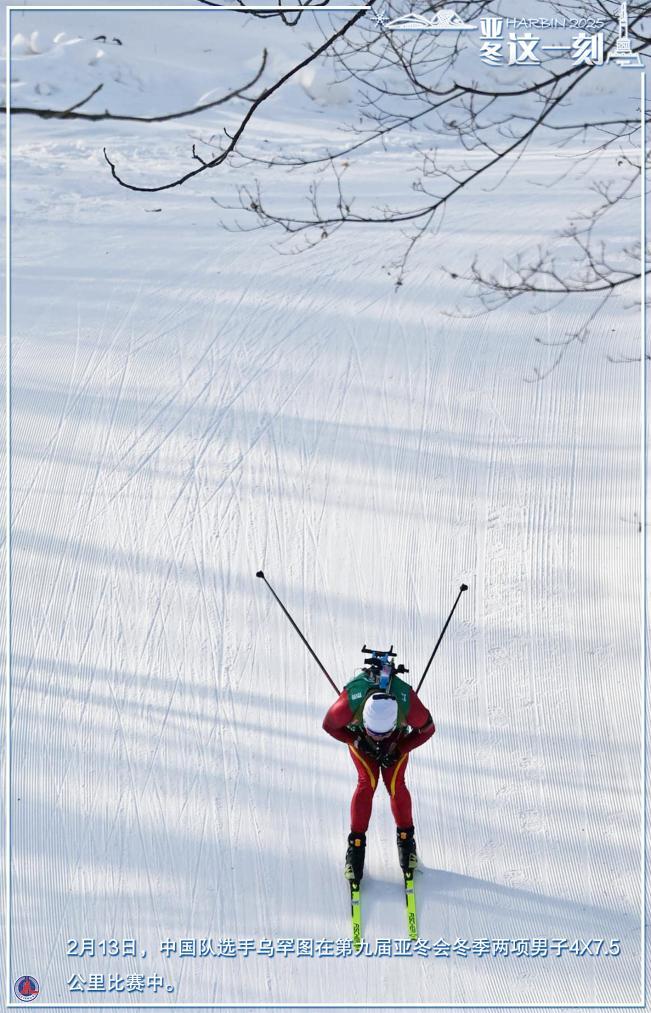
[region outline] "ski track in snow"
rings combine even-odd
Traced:
[[[529,183],[557,171],[553,158],[525,157],[511,173],[509,199],[478,192],[447,212],[443,239],[434,237],[415,255],[405,288],[395,293],[380,267],[396,237],[386,229],[343,233],[300,258],[278,256],[265,235],[219,232],[210,201],[215,181],[161,200],[162,214],[148,215],[149,195],[124,195],[97,166],[99,129],[17,121],[14,240],[13,427],[13,972],[34,969],[46,998],[66,1001],[73,962],[65,956],[67,938],[137,938],[149,959],[121,961],[120,972],[166,973],[176,984],[175,1001],[512,1002],[611,1003],[637,1000],[639,963],[639,535],[632,518],[640,497],[637,375],[606,360],[614,340],[627,349],[637,330],[636,311],[613,301],[586,346],[575,345],[542,383],[525,382],[554,358],[535,338],[560,338],[581,326],[579,304],[536,318],[518,307],[470,320],[444,314],[467,297],[437,266],[466,267],[477,247],[494,241],[495,218],[503,212],[506,242],[522,249],[543,235],[550,193]],[[366,960],[164,959],[156,951],[163,938],[347,937],[349,892],[341,874],[354,772],[346,751],[320,731],[332,691],[254,573],[261,565],[340,686],[360,663],[360,646],[394,644],[416,683],[461,581],[469,584],[423,691],[438,733],[408,761],[422,871],[417,878],[420,934],[425,938],[621,938],[620,958]],[[362,909],[367,938],[405,937],[404,903],[386,792],[379,786],[370,830]],[[110,139],[165,174],[188,128],[153,128],[149,147],[127,128]],[[400,151],[368,170],[385,193],[400,173]],[[584,182],[570,179],[556,194],[558,217],[574,204]],[[69,189],[69,222],[57,201],[62,187]],[[519,194],[518,230],[506,227]]]
[[[363,638],[371,643],[387,629],[416,672],[444,612],[439,593],[469,575],[477,612],[460,612],[426,694],[439,723],[438,738],[409,762],[425,873],[419,879],[421,933],[429,938],[519,932],[607,931],[606,920],[622,933],[623,913],[592,882],[602,852],[585,831],[569,844],[557,821],[575,809],[585,823],[601,814],[586,792],[591,781],[581,743],[597,732],[582,710],[576,651],[564,642],[572,577],[577,460],[552,485],[503,444],[519,430],[486,393],[486,373],[499,376],[505,362],[479,366],[446,335],[436,351],[382,314],[363,341],[351,326],[317,344],[303,324],[243,363],[230,342],[219,357],[204,338],[192,360],[172,354],[174,385],[145,414],[129,444],[119,425],[137,367],[136,341],[118,325],[109,339],[107,359],[125,342],[121,369],[112,371],[88,459],[59,453],[79,426],[79,402],[106,373],[96,349],[75,388],[63,388],[37,469],[28,457],[25,484],[17,479],[18,564],[41,568],[45,598],[31,601],[23,634],[19,597],[17,678],[16,723],[35,713],[46,738],[48,709],[54,705],[56,792],[57,833],[63,852],[47,850],[31,870],[64,864],[72,894],[46,924],[49,940],[75,934],[86,863],[108,851],[116,823],[101,834],[107,795],[130,827],[120,860],[138,869],[140,910],[148,936],[166,937],[174,910],[164,901],[186,852],[183,931],[236,936],[292,933],[301,900],[279,861],[281,854],[309,855],[302,934],[346,934],[346,897],[338,871],[352,776],[336,746],[319,739],[320,718],[329,696],[270,604],[246,576],[261,559],[342,682]],[[401,899],[385,798],[378,793],[363,908],[370,936],[402,932]],[[578,398],[533,387],[532,429],[550,448],[576,439]],[[564,781],[543,726],[549,702],[538,687],[541,667],[555,691],[568,733],[584,721],[583,736],[563,746],[573,776]],[[513,988],[508,965],[499,963],[473,984],[448,971],[441,987],[454,1002],[470,999],[474,987],[498,996]],[[281,998],[295,995],[278,971],[244,984],[223,971],[218,990],[239,999],[261,986]],[[410,973],[408,999],[432,993],[427,964]],[[102,793],[80,781],[83,754],[104,774]],[[66,533],[53,534],[48,489],[58,487]],[[310,970],[310,989],[329,995],[328,971]],[[244,877],[252,880],[250,900],[238,914],[235,901]],[[98,898],[81,906],[91,926],[102,923]],[[315,863],[315,829],[328,813],[329,828]],[[19,778],[49,784],[34,759]],[[534,964],[517,985],[533,994],[539,985]],[[367,983],[368,996],[394,982],[394,971]],[[556,848],[572,874],[566,881],[549,859]],[[46,974],[63,974],[50,941]],[[72,833],[80,790],[85,830]],[[29,826],[29,841],[38,842],[46,813]],[[195,978],[185,966],[177,986],[195,990]],[[497,403],[510,404],[519,369]],[[113,773],[102,754],[111,741]],[[436,535],[442,526],[450,532],[445,546]],[[113,884],[120,897],[130,877]],[[543,607],[544,636],[534,614]],[[220,880],[207,888],[207,869]],[[67,700],[62,712],[50,695]]]

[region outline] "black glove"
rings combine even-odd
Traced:
[[[365,735],[359,734],[353,743],[354,748],[360,753],[376,761],[378,760],[379,754],[379,749],[378,745],[370,740]]]
[[[380,766],[385,769],[391,767],[397,763],[401,757],[402,753],[399,747],[396,743],[392,743],[378,758]]]

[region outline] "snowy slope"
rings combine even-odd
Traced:
[[[477,189],[447,211],[443,231],[420,246],[403,290],[394,291],[382,266],[401,238],[386,227],[344,232],[299,258],[278,253],[272,232],[224,232],[213,197],[230,202],[239,176],[229,169],[165,194],[130,194],[111,181],[100,152],[104,144],[143,177],[165,179],[188,164],[191,141],[234,121],[240,106],[162,125],[61,123],[16,116],[12,134],[12,307],[13,533],[11,974],[36,974],[43,1003],[102,1005],[116,996],[70,993],[71,974],[161,973],[175,992],[122,993],[118,1002],[222,1003],[609,1004],[638,1001],[640,962],[640,456],[639,365],[609,361],[636,353],[639,316],[633,295],[610,302],[587,344],[572,348],[543,382],[530,382],[557,354],[536,340],[559,341],[583,320],[579,302],[530,317],[524,305],[469,319],[471,289],[441,269],[465,270],[475,251],[513,253],[544,239],[585,196],[586,179],[579,173],[548,189],[559,170],[555,154],[531,150],[499,190]],[[394,644],[416,683],[461,581],[470,585],[424,688],[438,734],[409,760],[422,871],[418,887],[420,933],[424,939],[620,939],[621,956],[395,958],[167,957],[158,952],[165,939],[343,938],[349,933],[346,887],[341,872],[354,770],[345,749],[320,731],[333,692],[254,574],[261,565],[340,685],[353,675],[362,643]],[[319,31],[303,23],[300,34],[236,15],[127,13],[30,12],[17,15],[13,29],[45,52],[17,54],[18,100],[67,103],[96,86],[95,36],[105,32],[122,40],[101,57],[104,90],[94,103],[150,115],[197,102],[251,74],[273,32],[276,67],[288,64]],[[379,789],[369,836],[363,912],[368,940],[405,936],[403,904],[388,801]],[[252,146],[301,130],[316,144],[335,134],[340,105],[321,105],[298,84],[254,125]],[[404,193],[404,159],[399,148],[356,168],[369,192],[387,199]],[[148,958],[66,957],[68,939],[136,938]],[[300,206],[301,190],[280,173],[267,184],[288,206]],[[639,209],[633,201],[620,229],[636,238]]]

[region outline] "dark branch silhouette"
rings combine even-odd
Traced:
[[[311,8],[320,8],[329,6],[331,0],[306,0],[298,3],[293,2],[283,5],[283,0],[279,0],[276,9],[262,10],[253,11],[244,0],[235,0],[239,9],[238,13],[243,13],[262,20],[275,19],[281,20],[289,27],[293,27],[298,24],[305,11]],[[226,6],[212,0],[197,0],[201,4],[209,7],[220,8]]]
[[[205,138],[193,135],[187,170],[158,185],[134,184],[105,148],[104,155],[115,181],[128,190],[150,193],[172,189],[226,164],[246,174],[235,207],[251,218],[228,228],[275,228],[284,237],[283,250],[294,254],[324,241],[343,228],[396,226],[403,251],[387,268],[396,286],[403,285],[411,257],[421,240],[441,225],[444,209],[481,183],[488,191],[498,189],[535,139],[553,144],[555,153],[572,155],[556,179],[538,185],[558,186],[582,160],[604,161],[603,178],[585,189],[592,204],[558,230],[548,249],[540,248],[496,265],[474,259],[467,271],[453,276],[473,282],[483,311],[495,309],[516,298],[562,299],[584,296],[600,307],[619,292],[627,292],[644,271],[639,243],[623,250],[605,226],[629,201],[638,201],[641,166],[633,153],[640,142],[641,119],[648,121],[648,111],[628,108],[621,118],[594,109],[583,119],[568,112],[568,105],[600,71],[599,58],[589,56],[582,62],[540,52],[536,65],[502,63],[477,81],[476,37],[462,32],[394,32],[385,30],[384,22],[404,14],[404,0],[386,0],[380,15],[371,10],[379,0],[369,0],[368,9],[360,9],[338,26],[324,28],[322,42],[255,96],[242,95],[261,78],[267,57],[252,82],[218,100],[185,112],[156,117],[117,116],[79,111],[92,95],[66,110],[15,110],[45,117],[161,121],[194,114],[239,96],[251,103],[235,127]],[[325,66],[336,84],[346,84],[354,94],[354,114],[339,143],[324,142],[320,149],[301,150],[300,138],[268,152],[255,143],[248,128],[262,107],[308,66]],[[413,173],[410,196],[379,206],[351,184],[351,164],[390,149],[399,142],[404,158],[400,174]],[[559,0],[551,6],[555,17],[592,19],[603,33],[604,52],[609,53],[619,37],[613,11],[602,0]],[[305,181],[306,210],[303,214],[277,207],[255,174],[259,167],[284,170]],[[628,29],[633,52],[646,61],[651,54],[651,40],[643,19],[651,17],[646,1],[634,0],[628,4]],[[332,0],[307,0],[260,11],[247,10],[245,0],[237,0],[241,13],[248,17],[275,18],[292,27],[312,7],[327,8]],[[454,9],[465,21],[475,24],[482,15],[494,16],[488,0],[458,0]],[[445,9],[448,0],[416,0],[412,11],[430,16]],[[598,311],[589,308],[584,324],[560,344],[585,340]],[[221,7],[215,0],[197,0],[208,7]],[[500,36],[506,53],[508,32]]]
[[[163,122],[195,115],[212,108],[223,105],[237,97],[246,98],[244,93],[259,81],[266,67],[268,56],[266,48],[263,52],[260,66],[253,78],[245,84],[215,100],[179,112],[150,116],[141,116],[111,113],[107,110],[101,113],[77,112],[78,109],[89,101],[103,88],[102,84],[98,85],[86,98],[65,110],[39,109],[31,107],[11,106],[11,115],[20,114],[27,114],[46,119],[78,119],[93,122],[107,120],[137,122],[148,123]],[[4,105],[0,111],[6,114],[7,110]]]
[[[547,249],[487,269],[474,260],[469,271],[456,276],[474,282],[484,312],[523,296],[565,298],[579,295],[602,301],[630,288],[648,269],[640,266],[645,253],[638,245],[620,250],[602,225],[628,201],[639,201],[640,165],[628,152],[640,143],[641,119],[650,122],[647,110],[617,118],[590,116],[583,122],[567,118],[566,104],[601,67],[597,61],[567,66],[557,56],[542,58],[536,67],[509,68],[516,80],[507,82],[495,74],[489,87],[469,78],[463,58],[468,44],[462,33],[448,46],[422,32],[403,37],[379,29],[366,28],[363,39],[348,34],[328,55],[336,80],[357,84],[359,121],[350,130],[351,137],[340,145],[307,155],[293,149],[264,153],[237,149],[230,162],[240,168],[277,167],[299,175],[313,171],[306,188],[306,213],[273,207],[259,178],[240,187],[238,208],[253,216],[258,228],[275,227],[286,235],[285,251],[296,254],[327,239],[342,228],[395,225],[404,239],[403,253],[388,267],[397,287],[403,285],[408,262],[419,241],[437,225],[446,206],[486,176],[493,190],[495,174],[502,167],[502,181],[535,137],[549,137],[560,154],[571,144],[582,144],[583,154],[574,152],[566,176],[579,162],[611,151],[616,157],[616,180],[594,183],[597,206],[559,230]],[[351,160],[388,149],[394,136],[403,138],[408,130],[413,132],[412,154],[420,159],[411,190],[431,200],[370,208],[367,196],[346,185]],[[645,3],[628,3],[631,50],[644,60],[650,59],[651,37],[643,29],[643,19],[651,14]],[[612,12],[597,0],[576,14],[603,17],[604,51],[609,53],[619,33]],[[467,21],[475,21],[488,5],[480,2],[454,6]],[[597,314],[591,309],[580,329],[562,342],[584,341]],[[562,260],[554,251],[555,244],[569,242],[574,246],[575,258]],[[417,11],[428,14],[444,7],[444,3],[424,3]],[[570,15],[574,5],[559,2],[553,13]],[[388,16],[396,15],[401,4],[388,3]],[[529,96],[527,107],[516,103]]]
[[[141,192],[158,192],[179,186],[208,169],[212,169],[225,162],[230,154],[235,151],[249,123],[259,108],[301,70],[310,65],[325,53],[341,38],[366,14],[366,10],[361,10],[346,22],[342,27],[329,37],[307,57],[284,74],[273,84],[264,90],[252,101],[251,106],[232,135],[228,134],[229,142],[217,156],[200,164],[199,168],[191,170],[170,182],[156,186],[140,186],[128,182],[122,178],[115,165],[104,148],[104,156],[116,181],[125,188]],[[371,6],[377,0],[369,0]]]

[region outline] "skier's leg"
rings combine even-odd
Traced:
[[[361,755],[353,746],[349,746],[350,754],[357,771],[358,779],[356,788],[351,801],[351,832],[364,833],[368,827],[372,809],[373,797],[378,784],[379,765],[369,758]]]
[[[405,773],[409,757],[407,753],[393,766],[382,770],[383,781],[390,796],[390,803],[396,826],[401,827],[407,827],[412,825],[412,803],[411,796],[405,781]]]
[[[351,831],[348,837],[348,845],[345,862],[344,875],[350,881],[359,883],[363,876],[366,840],[366,832],[370,819],[372,808],[373,796],[378,783],[379,765],[361,755],[352,745],[348,747],[357,771],[358,781],[351,803]]]
[[[383,779],[390,796],[392,812],[396,823],[397,833],[397,842],[400,865],[404,872],[413,871],[417,864],[418,860],[414,836],[414,828],[412,818],[412,804],[411,797],[405,782],[405,771],[408,760],[408,753],[398,761],[394,766],[383,770]]]

